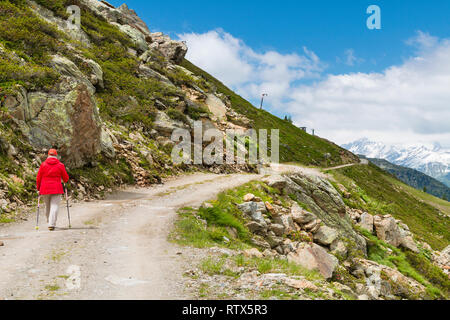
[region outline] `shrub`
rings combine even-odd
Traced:
[[[248,239],[248,231],[238,219],[229,212],[224,211],[217,207],[211,208],[201,208],[199,211],[199,216],[206,220],[208,223],[208,225],[214,225],[224,227],[230,227],[236,229],[240,238],[246,240]]]
[[[172,119],[178,121],[184,122],[185,123],[187,122],[187,118],[182,112],[177,109],[173,108],[169,108],[167,111],[167,115]]]
[[[48,54],[56,52],[59,50],[62,44],[59,39],[66,39],[65,35],[50,24],[37,17],[29,8],[21,4],[15,5],[7,1],[0,1],[0,41],[4,44],[6,48],[16,51],[20,56],[26,60],[31,60],[36,63],[46,63],[48,60]]]

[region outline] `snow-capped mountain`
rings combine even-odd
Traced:
[[[392,145],[388,145],[378,142],[371,141],[366,138],[341,146],[355,154],[363,155],[369,158],[373,158],[384,159],[394,164],[411,168],[418,170],[450,186],[450,149],[443,149],[438,143],[432,147],[421,145],[402,146]]]

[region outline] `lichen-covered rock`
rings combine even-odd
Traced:
[[[318,231],[321,222],[329,227],[339,231],[342,236],[350,241],[353,245],[353,250],[358,250],[366,255],[366,247],[364,239],[360,237],[353,227],[353,222],[347,214],[346,207],[338,191],[326,179],[319,176],[311,175],[304,175],[300,173],[296,173],[285,176],[286,181],[285,192],[295,197],[296,200],[306,205],[310,212],[318,219],[312,219],[313,217],[305,212],[297,209],[298,213],[294,213],[294,218],[301,224],[304,218],[312,221],[301,227],[313,233]]]
[[[321,226],[318,230],[314,235],[314,240],[318,243],[322,245],[327,246],[331,245],[337,238],[339,233],[335,230],[329,227],[325,226]]]
[[[138,16],[134,10],[129,9],[127,5],[123,4],[117,8],[109,4],[104,1],[90,0],[82,0],[82,2],[88,6],[92,10],[97,14],[101,16],[111,23],[118,23],[128,25],[138,30],[142,33],[149,37],[150,31],[145,23]],[[149,42],[152,38],[148,38]]]
[[[105,128],[103,127],[101,131],[101,137],[100,139],[101,149],[107,157],[112,158],[114,158],[116,153],[115,154],[115,149],[113,145],[113,138],[112,140],[113,135]]]
[[[338,264],[338,259],[332,255],[331,255],[323,248],[313,243],[309,244],[305,243],[301,243],[295,252],[288,254],[288,260],[292,262],[296,263],[304,267],[309,270],[315,270],[319,271],[322,276],[327,279],[331,278]]]
[[[59,18],[50,10],[40,5],[33,1],[28,1],[32,10],[41,18],[46,21],[57,26],[59,30],[64,32],[73,39],[82,43],[88,46],[90,46],[89,36],[84,32],[82,28],[74,28],[69,25],[66,19]]]
[[[348,251],[346,244],[344,242],[344,241],[339,240],[335,240],[330,246],[331,253],[335,255],[344,259],[348,258],[347,257]]]
[[[61,76],[59,81],[50,92],[39,91],[29,92],[22,87],[17,87],[15,95],[8,96],[10,112],[21,131],[35,149],[40,150],[55,147],[59,149],[59,153],[67,166],[73,168],[82,166],[90,161],[102,150],[113,157],[114,149],[108,135],[102,132],[102,123],[100,118],[96,100],[94,96],[95,88],[91,82],[78,68],[74,63],[65,57],[54,55],[49,63],[59,72]]]
[[[116,23],[111,23],[117,26],[120,30],[129,36],[132,41],[141,52],[146,52],[149,48],[148,44],[146,40],[146,36],[140,31],[134,27],[133,27],[129,25],[123,25]]]
[[[123,4],[116,9],[122,14],[121,16],[121,20],[131,26],[134,27],[147,36],[148,35],[150,34],[150,30],[146,24],[143,20],[139,18],[135,11],[129,8],[126,4]]]

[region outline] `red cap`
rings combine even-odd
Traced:
[[[57,155],[57,150],[53,149],[51,149],[48,151],[48,155],[51,156],[57,156],[58,154]]]

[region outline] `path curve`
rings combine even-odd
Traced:
[[[187,299],[192,298],[185,292],[182,280],[184,268],[183,255],[179,255],[183,249],[166,240],[179,208],[189,206],[198,207],[205,201],[214,199],[220,192],[243,184],[260,177],[259,175],[243,174],[224,175],[204,174],[194,174],[177,178],[163,185],[145,189],[133,189],[113,194],[107,200],[74,204],[71,210],[73,230],[61,229],[50,233],[41,223],[41,231],[34,231],[35,218],[31,215],[28,221],[0,227],[0,240],[6,244],[0,248],[0,299]],[[67,226],[67,214],[63,207],[59,214],[58,226]]]

